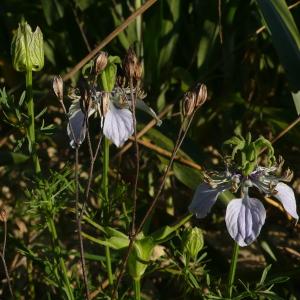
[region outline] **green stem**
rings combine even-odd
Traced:
[[[141,300],[141,291],[140,278],[136,279],[133,280],[134,292],[134,297],[135,295],[134,299],[137,300]]]
[[[52,218],[48,218],[47,223],[48,221],[48,226],[50,234],[51,234],[55,250],[55,252],[58,257],[59,261],[59,265],[62,273],[64,284],[64,291],[66,292],[68,300],[75,300],[72,287],[70,284],[64,259],[61,255],[61,250],[60,246],[58,242],[58,238],[56,229],[54,221]]]
[[[109,160],[109,141],[108,139],[104,137],[103,141],[104,145],[103,160],[103,172],[102,185],[102,189],[104,193],[104,206],[103,204],[104,212],[104,221],[106,225],[109,221],[110,205],[108,193],[108,182]],[[113,276],[112,272],[111,259],[110,250],[109,246],[105,246],[106,264],[107,271],[109,282],[109,283],[112,287],[113,284]]]
[[[32,91],[32,70],[27,70],[26,75],[26,86],[27,106],[29,121],[28,131],[27,133],[30,145],[30,153],[32,156],[35,172],[36,173],[40,173],[41,170],[38,157],[36,152],[35,127],[35,122],[34,105]]]
[[[231,299],[232,295],[232,290],[235,277],[237,262],[239,250],[239,246],[235,241],[234,243],[234,247],[233,249],[231,261],[229,275],[228,277],[227,292],[228,297]]]

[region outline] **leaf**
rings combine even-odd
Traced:
[[[64,8],[62,4],[57,0],[41,0],[42,7],[47,24],[50,26],[56,21],[64,16]]]
[[[129,243],[129,240],[126,236],[126,239],[119,237],[112,237],[108,239],[104,240],[96,238],[84,232],[82,232],[82,236],[91,241],[98,244],[105,246],[107,246],[113,249],[118,250],[128,247]]]
[[[203,181],[203,177],[201,171],[193,169],[193,168],[183,165],[179,163],[174,163],[173,170],[174,170],[174,174],[179,181],[180,181],[188,187],[193,190]]]
[[[268,265],[263,271],[259,284],[262,285],[265,281],[269,271],[270,271],[270,270],[272,266],[273,265]]]
[[[159,244],[165,242],[168,238],[173,233],[184,224],[192,217],[192,214],[189,214],[185,216],[180,220],[173,225],[170,226],[168,225],[156,231],[150,235],[148,236],[152,237],[156,244]]]
[[[300,115],[300,91],[296,92],[298,93],[292,93],[293,100],[296,108],[297,114]]]
[[[0,154],[0,165],[5,165],[20,164],[26,162],[30,157],[21,153],[17,153],[6,151],[1,151]]]
[[[272,40],[281,62],[287,72],[287,76],[293,91],[298,91],[300,88],[299,72],[300,74],[300,37],[299,32],[292,16],[285,1],[283,0],[257,0],[269,30],[271,33]]]

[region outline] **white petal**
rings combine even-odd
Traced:
[[[80,108],[79,110],[73,111],[73,113],[70,117],[69,119],[69,123],[67,127],[67,132],[70,139],[70,145],[74,148],[76,144],[80,145],[83,141],[85,137],[86,133],[86,129],[85,118],[83,113]]]
[[[273,195],[281,202],[285,210],[294,218],[298,220],[299,217],[297,213],[296,202],[296,201],[293,189],[287,185],[281,182],[280,182],[276,185],[275,189],[277,192],[277,193]]]
[[[232,238],[241,246],[246,246],[252,243],[258,236],[263,225],[265,221],[266,216],[266,212],[264,207],[261,202],[257,199],[246,196],[245,198],[239,198],[231,200],[227,207],[226,213],[226,217],[225,217],[227,229]]]
[[[105,136],[109,139],[118,147],[122,146],[134,132],[133,124],[133,120],[132,113],[127,109],[121,109],[117,108],[111,103],[110,109],[105,116],[104,123],[103,131]]]
[[[188,208],[191,213],[195,214],[197,218],[204,218],[209,212],[216,201],[219,194],[221,192],[225,189],[220,187],[214,189],[209,185],[207,183],[203,183],[198,186],[196,190],[191,203]]]

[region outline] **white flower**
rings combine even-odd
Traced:
[[[287,185],[282,182],[285,178],[274,175],[276,167],[267,168],[263,167],[257,167],[255,171],[251,173],[248,177],[244,177],[240,174],[232,175],[228,172],[222,173],[218,180],[211,179],[209,183],[202,183],[197,188],[189,208],[190,212],[195,214],[197,218],[204,218],[209,212],[216,201],[220,193],[233,188],[238,189],[237,185],[241,180],[242,197],[231,200],[227,207],[225,220],[228,232],[233,239],[241,246],[246,246],[255,241],[258,236],[265,221],[266,213],[264,206],[258,199],[249,197],[248,193],[248,189],[253,186],[257,188],[262,194],[272,195],[280,201],[284,208],[294,219],[298,220],[299,217],[297,213],[295,196],[293,190]]]
[[[131,107],[130,90],[117,87],[110,93],[102,92],[90,90],[92,102],[86,116],[83,112],[80,106],[80,96],[72,96],[74,100],[69,110],[69,123],[67,129],[68,134],[71,141],[70,143],[72,147],[79,145],[84,141],[86,134],[86,118],[88,118],[95,113],[98,113],[101,119],[101,124],[104,135],[118,147],[122,146],[134,132],[133,123],[133,118],[132,113],[129,108]],[[157,120],[157,124],[160,125],[161,123],[154,111],[149,107],[140,99],[136,99],[136,107],[148,113]]]

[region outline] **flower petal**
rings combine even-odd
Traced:
[[[194,195],[191,203],[188,208],[191,213],[195,214],[197,218],[204,218],[209,212],[216,201],[218,196],[222,191],[226,189],[226,188],[220,186],[216,188],[212,188],[209,184],[205,183],[203,183],[198,186]]]
[[[133,120],[132,113],[127,109],[121,109],[117,108],[111,103],[110,109],[105,116],[104,123],[103,131],[105,136],[109,139],[118,147],[122,146],[134,132],[133,124]]]
[[[246,196],[244,199],[240,198],[231,200],[227,207],[226,213],[226,217],[225,217],[227,229],[232,238],[241,246],[246,246],[250,244],[257,238],[264,223],[265,222],[266,214],[265,208],[259,200]]]
[[[273,195],[282,203],[282,204],[285,210],[294,218],[298,220],[299,217],[297,213],[296,202],[296,201],[293,189],[286,184],[280,182],[276,185],[275,190],[278,192]]]
[[[155,119],[157,123],[157,126],[159,126],[163,123],[162,122],[158,117],[154,110],[146,104],[143,100],[137,99],[136,104],[136,108],[137,108],[147,113]]]
[[[67,127],[67,132],[70,139],[70,143],[71,147],[75,148],[76,144],[80,145],[83,141],[85,139],[86,131],[85,117],[81,109],[80,109],[73,111],[72,114],[69,119],[69,123]]]

